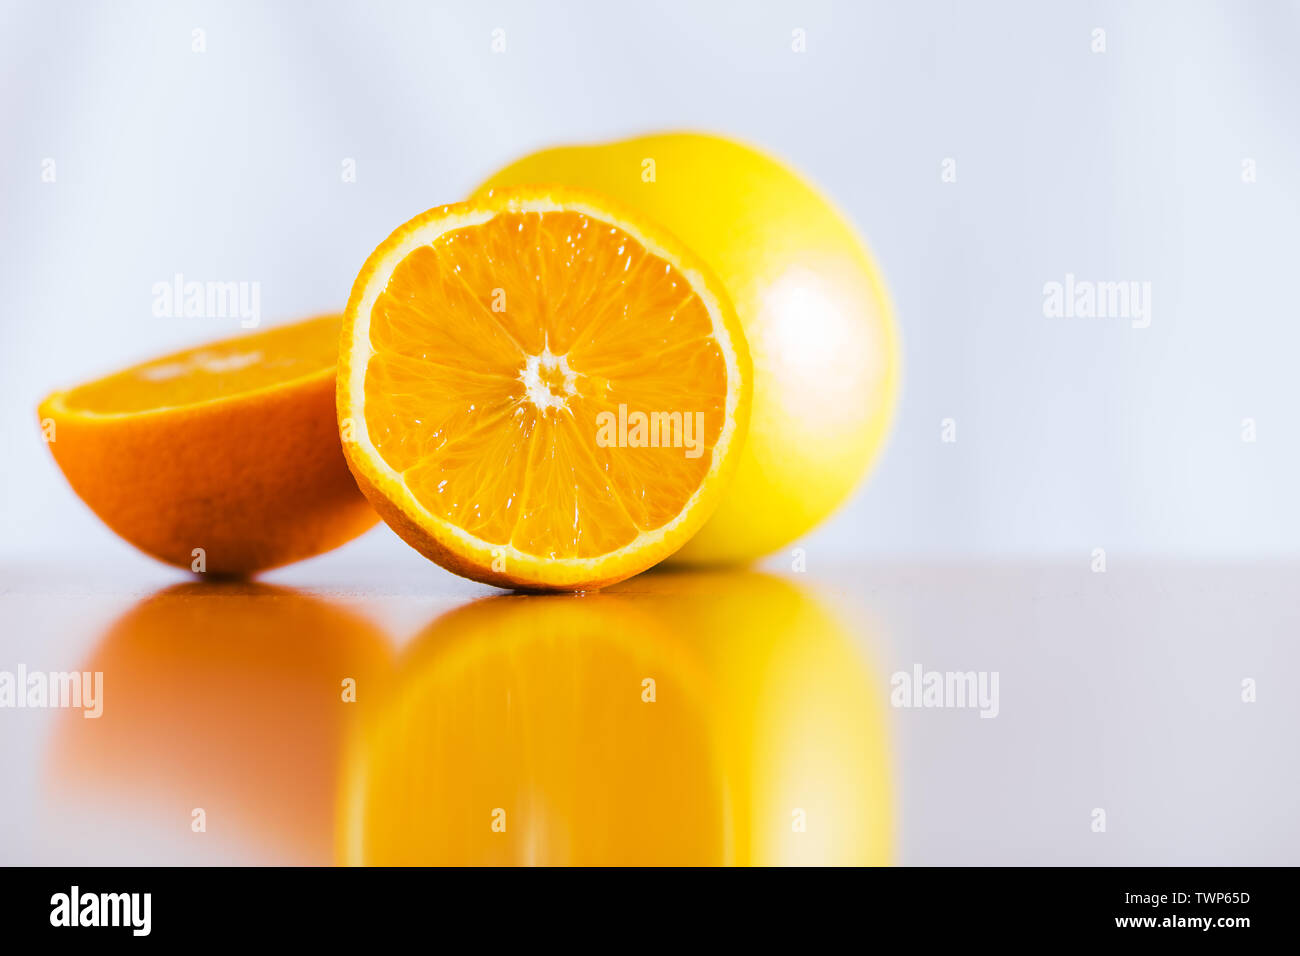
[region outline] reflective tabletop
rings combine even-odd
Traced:
[[[138,559],[69,569],[68,561],[0,564],[0,862],[11,864],[506,864],[1294,864],[1300,861],[1300,829],[1292,807],[1300,780],[1300,705],[1288,680],[1299,664],[1295,566],[1151,564],[1094,572],[1086,562],[850,565],[704,573],[651,572],[597,594],[550,596],[505,593],[456,579],[419,560],[369,562],[348,550],[245,582],[202,581]]]

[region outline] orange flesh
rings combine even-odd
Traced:
[[[228,340],[168,355],[73,389],[64,395],[63,404],[65,408],[102,414],[126,414],[182,406],[249,393],[265,387],[276,386],[336,366],[341,319],[330,316]]]
[[[365,419],[371,443],[428,511],[489,543],[548,558],[586,558],[607,554],[677,517],[706,476],[726,417],[727,369],[709,311],[681,274],[622,230],[577,211],[501,213],[486,222],[446,233],[409,254],[395,269],[371,311],[369,338],[374,350],[365,374]],[[628,413],[703,413],[702,454],[688,457],[680,430],[676,447],[604,447],[597,441],[602,411],[618,417],[621,404]]]

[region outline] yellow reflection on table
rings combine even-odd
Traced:
[[[347,730],[368,702],[379,700],[392,663],[392,650],[385,636],[369,622],[328,602],[285,588],[253,583],[178,584],[146,598],[115,622],[82,670],[104,672],[104,709],[101,718],[88,720],[73,712],[58,725],[51,773],[57,794],[75,799],[84,811],[104,810],[139,831],[141,819],[164,852],[180,844],[199,857],[258,862],[315,864],[332,862],[337,775]],[[203,809],[207,831],[191,837],[193,809]],[[343,681],[355,680],[357,703],[345,702]]]
[[[746,573],[647,574],[601,593],[581,596],[499,596],[472,603],[436,619],[411,647],[386,705],[369,715],[344,764],[338,837],[341,862],[371,864],[883,864],[892,860],[892,805],[882,684],[870,671],[863,647],[817,599],[784,578]]]

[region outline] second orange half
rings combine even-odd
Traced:
[[[724,289],[696,258],[669,235],[588,193],[542,187],[511,190],[428,211],[400,228],[371,255],[354,285],[344,324],[339,370],[338,409],[345,453],[358,483],[387,522],[412,546],[453,572],[499,586],[546,590],[595,588],[631,576],[663,559],[687,541],[712,512],[733,470],[749,417],[751,369],[743,333]]]

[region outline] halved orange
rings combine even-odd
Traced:
[[[672,237],[594,195],[545,187],[525,187],[427,211],[396,230],[367,260],[353,288],[343,324],[337,403],[344,451],[358,483],[387,522],[418,551],[457,574],[508,588],[586,590],[621,580],[649,567],[683,545],[714,509],[735,465],[749,416],[751,368],[743,333],[725,291],[701,263]]]
[[[49,447],[73,489],[108,526],[137,547],[163,561],[192,570],[231,575],[249,574],[330,550],[368,529],[378,520],[349,473],[341,452],[334,409],[335,372],[341,319],[336,314],[269,329],[165,356],[45,398],[38,411]]]

